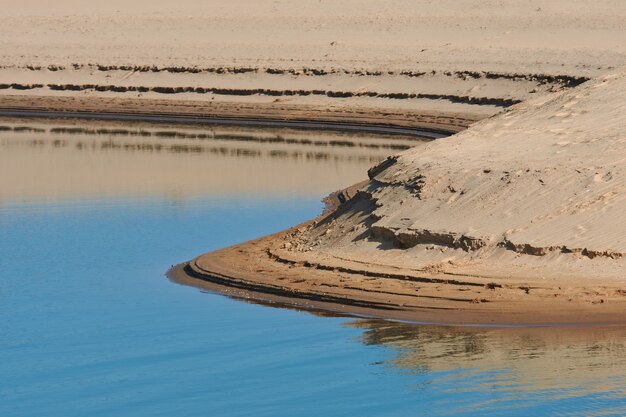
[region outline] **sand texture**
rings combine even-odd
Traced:
[[[626,209],[625,190],[626,4],[621,0],[539,0],[531,2],[478,0],[356,1],[304,0],[296,2],[260,0],[225,1],[153,0],[90,2],[75,0],[5,0],[1,6],[0,45],[0,115],[96,118],[205,125],[214,123],[361,130],[374,134],[456,134],[397,154],[369,170],[369,180],[329,197],[337,210],[288,231],[201,256],[175,272],[180,281],[232,294],[360,314],[424,321],[467,323],[612,323],[626,321]],[[6,156],[9,172],[20,168]],[[27,194],[29,174],[22,187]],[[259,186],[260,194],[273,189]]]
[[[195,274],[218,277],[223,284],[233,280],[242,288],[335,303],[383,311],[384,316],[425,321],[500,323],[624,322],[626,310],[625,272],[626,268],[626,209],[625,156],[626,72],[618,71],[561,94],[520,104],[493,118],[479,122],[463,132],[401,153],[370,169],[370,181],[332,214],[280,235],[201,256],[189,265]]]
[[[178,0],[112,0],[105,2],[73,0],[3,0],[2,8],[3,23],[0,28],[0,58],[9,65],[60,65],[83,64],[198,67],[250,67],[354,69],[386,72],[420,67],[425,71],[467,70],[508,72],[595,75],[609,67],[623,64],[626,47],[623,41],[625,10],[622,0],[536,0],[531,2],[479,0],[402,0],[390,2],[351,0],[300,0],[296,2],[265,0]]]
[[[40,0],[7,0],[2,2],[0,33],[0,96],[73,97],[112,97],[210,103],[244,103],[248,106],[277,102],[290,107],[303,105],[335,109],[383,109],[416,113],[431,111],[489,116],[528,98],[572,87],[626,63],[626,46],[623,41],[626,8],[621,0],[592,2],[563,0],[531,2],[474,0],[418,1],[332,1],[304,0],[296,2],[260,0],[226,1],[183,0],[175,3],[163,0],[89,2],[74,0],[59,0],[52,3]]]

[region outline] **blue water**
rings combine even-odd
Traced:
[[[205,197],[172,201],[161,197],[84,199],[0,205],[0,416],[410,416],[437,415],[626,415],[626,331],[621,328],[589,329],[481,329],[407,325],[382,321],[324,316],[242,302],[173,283],[164,276],[168,267],[201,253],[280,230],[317,215],[322,208],[318,196],[275,196],[262,200],[245,195],[211,196],[209,192]]]

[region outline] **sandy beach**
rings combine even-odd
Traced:
[[[389,158],[363,173],[363,183],[346,185],[329,200],[331,209],[316,219],[280,233],[199,256],[171,273],[177,281],[237,296],[353,314],[423,322],[489,324],[531,324],[622,323],[626,321],[626,106],[626,5],[618,0],[589,3],[582,1],[493,2],[488,0],[444,1],[356,2],[305,1],[301,2],[242,1],[236,2],[182,0],[182,8],[165,1],[108,2],[101,4],[62,0],[51,6],[35,0],[9,0],[2,6],[3,24],[0,28],[0,116],[159,121],[203,126],[221,124],[360,131],[370,134],[431,135],[432,141],[401,152],[389,150]]]

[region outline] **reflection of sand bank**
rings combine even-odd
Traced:
[[[517,329],[420,326],[373,320],[357,320],[347,325],[366,330],[361,338],[364,343],[370,345],[384,345],[395,350],[398,354],[386,364],[409,372],[430,373],[452,370],[465,369],[469,372],[485,372],[507,370],[500,381],[489,381],[492,389],[501,390],[511,389],[533,391],[548,389],[557,390],[578,387],[578,391],[568,395],[579,395],[590,392],[612,392],[617,396],[626,396],[626,327],[552,328],[521,328]],[[464,385],[463,389],[478,389]]]
[[[414,138],[345,135],[340,133],[319,133],[290,130],[266,130],[220,127],[199,129],[150,125],[64,122],[62,126],[55,124],[5,120],[0,122],[0,200],[20,201],[63,198],[71,196],[119,196],[163,194],[185,196],[204,194],[216,195],[241,193],[264,194],[289,194],[322,196],[330,191],[363,179],[366,170],[390,154],[422,142]]]
[[[359,338],[362,343],[373,346],[379,345],[392,349],[395,354],[384,362],[385,366],[396,369],[404,373],[420,374],[435,379],[448,379],[448,387],[457,391],[466,390],[484,389],[486,385],[475,385],[483,382],[492,390],[520,390],[544,395],[542,390],[563,391],[563,396],[580,395],[595,392],[606,392],[618,397],[624,397],[626,393],[626,327],[622,325],[613,326],[529,327],[449,326],[417,324],[375,319],[351,319],[345,322],[345,326],[364,330]],[[311,302],[298,305],[290,302],[288,298],[278,296],[257,298],[258,294],[249,291],[244,294],[231,289],[226,295],[243,302],[306,312],[321,317],[346,317],[339,309],[331,310],[320,303]],[[169,278],[182,285],[195,285],[178,266],[168,272]],[[218,286],[207,286],[208,291],[220,291]],[[486,375],[483,379],[477,378],[480,372]],[[468,376],[467,385],[462,379]],[[576,388],[575,393],[566,391]],[[445,371],[455,371],[451,375]]]

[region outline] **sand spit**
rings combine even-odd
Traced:
[[[199,257],[186,267],[188,282],[289,302],[322,303],[325,308],[372,315],[439,322],[509,323],[624,322],[624,140],[624,71],[607,75],[626,65],[624,34],[626,7],[622,0],[539,0],[531,2],[474,0],[408,1],[387,2],[358,0],[278,2],[271,0],[212,1],[196,0],[114,0],[103,2],[5,0],[0,31],[0,111],[3,115],[97,118],[214,124],[217,120],[231,124],[352,129],[404,134],[422,131],[458,134],[395,156],[369,171],[370,181],[358,190],[337,194],[331,200],[343,203],[334,213],[282,233]]]
[[[625,156],[626,70],[587,83],[571,91],[520,104],[461,133],[397,155],[370,170],[370,181],[331,214],[277,235],[203,255],[189,263],[187,270],[191,275],[244,291],[332,304],[345,311],[382,316],[420,321],[483,323],[610,323],[626,321],[626,224],[623,220],[626,209]]]

